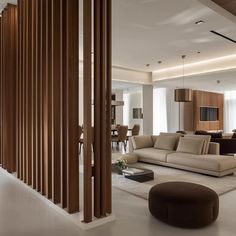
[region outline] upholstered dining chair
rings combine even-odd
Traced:
[[[132,131],[132,136],[136,136],[139,135],[140,129],[140,125],[136,124],[133,126],[131,133]]]
[[[140,131],[140,125],[136,124],[135,124],[132,129],[131,131],[131,135],[128,135],[126,141],[126,145],[129,140],[129,138],[131,138],[133,136],[138,136]]]
[[[114,142],[117,143],[117,147],[119,150],[119,143],[123,143],[124,147],[125,152],[126,151],[127,143],[126,143],[128,128],[128,126],[126,126],[120,125],[117,129],[117,134],[118,132],[117,136],[113,136],[111,140],[112,142],[112,147]]]

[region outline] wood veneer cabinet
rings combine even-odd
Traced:
[[[223,123],[224,101],[224,95],[220,93],[216,93],[203,91],[193,91],[193,98],[192,102],[186,103],[184,105],[184,127],[186,131],[207,130],[223,130]],[[218,108],[218,119],[215,121],[201,121],[200,118],[200,108],[202,107],[211,107]]]

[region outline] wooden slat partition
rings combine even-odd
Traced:
[[[18,157],[18,168],[17,166],[18,177],[44,195],[55,203],[59,203],[71,213],[79,210],[79,176],[78,155],[77,151],[78,143],[78,136],[77,132],[78,122],[78,38],[78,0],[18,0],[19,13],[18,56],[18,62],[17,105],[18,127],[17,133]]]
[[[16,6],[8,4],[2,15],[0,22],[0,93],[0,164],[10,172],[17,171],[17,177],[49,199],[67,209],[70,214],[79,211],[79,159],[78,155],[79,91],[78,85],[79,69],[79,0],[18,0],[18,20]],[[98,218],[104,217],[111,213],[111,142],[110,138],[111,114],[111,0],[101,0],[92,2],[92,0],[84,0],[84,131],[84,222],[88,223],[92,221],[94,208],[94,216]],[[94,47],[94,135],[92,131],[92,51]],[[92,161],[94,151],[94,191],[92,191]]]

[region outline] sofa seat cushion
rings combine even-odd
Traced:
[[[219,172],[229,170],[235,168],[236,168],[236,158],[228,157],[228,156],[208,155],[198,155],[183,153],[171,153],[173,154],[168,154],[167,158],[167,162],[173,164],[175,164],[190,167],[200,169]]]
[[[146,160],[144,159],[148,159],[150,160],[166,162],[167,155],[173,152],[168,150],[163,150],[152,148],[143,148],[145,149],[140,149],[134,150],[134,152],[138,157],[139,160],[144,161]]]

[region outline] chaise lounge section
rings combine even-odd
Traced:
[[[132,155],[137,157],[137,161],[142,162],[164,166],[176,168],[180,169],[199,173],[213,176],[220,177],[227,175],[232,174],[236,171],[236,158],[234,157],[219,155],[219,144],[210,142],[211,136],[188,135],[184,135],[172,133],[162,133],[158,136],[146,136],[148,135],[140,136],[135,136],[130,139],[129,146],[129,150]]]

